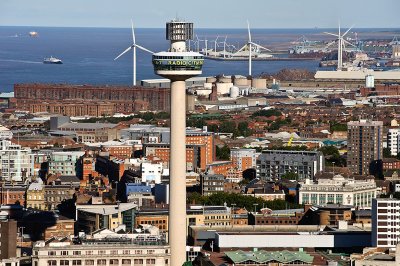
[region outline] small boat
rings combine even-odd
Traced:
[[[52,56],[48,58],[44,58],[43,63],[46,64],[63,64],[63,62],[59,59]]]
[[[30,37],[38,37],[38,32],[34,31],[30,31],[32,32],[29,32]]]

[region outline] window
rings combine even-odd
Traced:
[[[143,259],[134,259],[134,265],[142,265],[143,263]]]
[[[50,266],[56,266],[57,265],[57,261],[55,260],[48,260],[47,265]]]
[[[142,250],[135,250],[135,254],[142,254]]]
[[[73,251],[73,255],[81,255],[81,251]]]
[[[130,254],[130,250],[123,250],[123,254],[126,255]]]
[[[130,265],[131,264],[131,260],[129,259],[122,259],[122,265]]]
[[[94,265],[94,260],[85,260],[85,265]]]
[[[111,250],[110,253],[112,255],[118,255],[118,250]]]
[[[104,250],[99,250],[98,253],[100,255],[105,255],[106,253],[106,251]]]
[[[155,259],[146,259],[146,265],[155,265]]]
[[[82,261],[80,260],[74,260],[72,261],[72,265],[78,266],[76,265],[82,265]]]
[[[91,250],[89,250],[84,253],[87,255],[93,255],[93,251]]]
[[[110,259],[109,264],[112,265],[119,265],[119,260],[117,259]]]
[[[105,259],[101,259],[97,260],[97,265],[106,265],[107,263]]]
[[[147,250],[147,254],[154,254],[155,250]]]
[[[63,256],[68,255],[68,251],[61,251],[61,255],[65,255]]]
[[[60,260],[60,266],[69,266],[69,261],[67,260]]]

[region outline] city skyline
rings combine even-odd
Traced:
[[[355,24],[357,28],[396,28],[400,24],[400,20],[396,15],[396,11],[400,4],[395,0],[385,0],[377,2],[371,0],[363,1],[351,1],[339,0],[329,4],[316,0],[299,1],[289,0],[268,3],[260,0],[252,1],[252,5],[241,6],[226,0],[215,2],[204,0],[201,5],[196,6],[196,12],[192,12],[193,4],[180,0],[174,1],[175,5],[161,1],[141,2],[137,4],[124,0],[120,0],[117,4],[102,0],[90,0],[82,2],[76,0],[56,2],[47,0],[41,0],[33,2],[24,0],[7,0],[0,3],[0,26],[44,26],[67,27],[103,27],[122,28],[129,27],[129,22],[131,18],[139,28],[161,28],[166,19],[177,17],[183,19],[192,21],[197,24],[197,28],[242,28],[246,20],[250,21],[252,28],[335,28],[340,20],[342,25],[347,26]],[[382,9],[382,12],[375,12]]]

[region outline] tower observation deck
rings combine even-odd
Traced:
[[[187,51],[186,46],[186,41],[193,39],[193,23],[177,21],[174,20],[166,24],[166,39],[171,41],[171,45],[169,51],[165,52],[161,52],[153,54],[152,63],[153,61],[154,70],[156,74],[172,80],[185,80],[191,77],[199,75],[202,73],[202,68],[204,61],[203,55],[199,53]]]
[[[171,249],[171,261],[170,265],[176,266],[180,266],[184,264],[186,260],[186,234],[183,232],[186,227],[186,129],[186,87],[185,80],[201,74],[204,61],[203,55],[199,53],[187,51],[186,44],[187,40],[193,39],[193,23],[178,21],[174,20],[166,24],[166,37],[170,42],[170,47],[168,51],[164,52],[154,53],[152,58],[155,74],[162,76],[171,80],[171,125],[170,148],[170,174],[169,235],[169,242]]]

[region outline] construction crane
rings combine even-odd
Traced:
[[[294,138],[294,134],[292,133],[290,138],[287,144],[288,147],[291,147],[292,142]]]

